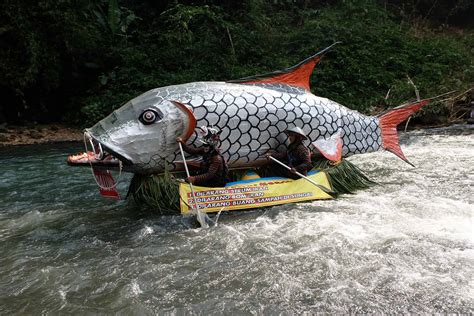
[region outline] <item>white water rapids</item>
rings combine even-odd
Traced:
[[[353,195],[345,195],[336,200],[294,204],[254,211],[222,214],[218,226],[208,229],[196,229],[192,220],[178,216],[159,217],[148,210],[140,210],[123,202],[117,203],[100,199],[89,170],[65,166],[65,156],[80,148],[69,145],[37,146],[0,149],[0,300],[0,314],[80,313],[173,314],[299,314],[305,312],[347,313],[351,312],[440,313],[474,313],[474,128],[462,126],[406,133],[402,138],[402,148],[416,169],[387,152],[355,156],[349,159],[380,185]]]

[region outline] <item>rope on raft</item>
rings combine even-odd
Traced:
[[[172,174],[168,171],[159,175],[143,175],[135,174],[131,181],[127,196],[132,196],[134,201],[139,205],[144,205],[156,210],[161,214],[178,214],[180,207],[179,182],[175,179],[184,177],[184,174]],[[327,160],[313,160],[314,169],[325,171],[333,190],[338,194],[351,194],[358,190],[365,189],[377,184],[362,173],[359,168],[347,160],[343,159],[340,163],[334,164]],[[229,177],[234,181],[240,180],[245,172],[241,170],[229,171]]]

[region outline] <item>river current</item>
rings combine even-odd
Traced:
[[[179,216],[161,216],[123,201],[119,202],[101,199],[89,169],[69,167],[65,164],[66,155],[83,150],[79,144],[70,144],[0,148],[0,314],[82,313],[173,314],[298,314],[306,312],[324,312],[331,313],[368,312],[423,313],[446,312],[474,313],[474,129],[466,126],[409,132],[402,135],[402,148],[415,169],[386,151],[352,157],[349,159],[380,185],[351,195],[344,195],[335,200],[293,204],[252,211],[222,214],[217,227],[198,229],[193,219]],[[126,184],[119,189],[126,192]]]

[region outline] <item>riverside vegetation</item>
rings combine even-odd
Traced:
[[[311,79],[314,92],[364,113],[373,113],[415,98],[415,86],[423,99],[450,91],[457,91],[443,101],[435,102],[417,116],[418,121],[433,124],[462,119],[468,112],[458,104],[467,103],[474,81],[474,35],[473,28],[474,3],[470,1],[418,1],[330,0],[287,0],[199,1],[61,0],[20,1],[5,0],[0,3],[0,96],[0,122],[13,124],[62,122],[80,127],[91,125],[128,100],[152,88],[194,81],[227,80],[276,70],[291,66],[336,41],[343,42],[333,48],[318,66]]]

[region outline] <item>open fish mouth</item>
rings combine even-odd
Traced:
[[[84,133],[85,152],[80,153],[73,155],[69,155],[67,159],[67,163],[72,166],[91,166],[111,170],[120,168],[120,162],[125,166],[129,166],[133,165],[131,159],[122,154],[119,153],[98,140],[86,130]]]

